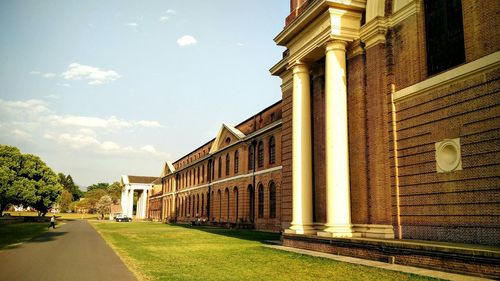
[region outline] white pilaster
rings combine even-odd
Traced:
[[[307,65],[303,63],[298,63],[293,66],[293,111],[292,130],[293,134],[292,139],[292,151],[293,163],[292,167],[293,209],[293,218],[290,229],[285,230],[286,233],[305,234],[314,233],[312,210],[312,160],[311,111],[310,82],[309,69]]]

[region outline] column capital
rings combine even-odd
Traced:
[[[301,60],[295,60],[297,61],[290,62],[288,68],[292,70],[294,74],[303,73],[308,73],[309,71],[309,63]]]
[[[346,52],[346,47],[348,42],[343,40],[331,40],[329,41],[328,41],[324,44],[325,48],[325,53],[332,51],[336,51],[337,50]]]

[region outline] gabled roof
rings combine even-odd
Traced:
[[[123,175],[122,175],[122,183],[125,184],[135,184],[133,183],[140,184],[150,184],[154,182],[158,177],[144,176]]]
[[[175,168],[174,167],[170,161],[165,161],[163,168],[161,172],[160,177],[163,177],[167,175],[175,172]]]
[[[222,137],[226,131],[233,135],[237,140],[241,140],[246,137],[243,133],[234,127],[229,125],[223,124],[222,124],[221,128],[218,133],[216,138],[212,146],[211,147],[210,152],[211,154],[217,152],[221,147],[224,141],[224,139],[222,139]]]

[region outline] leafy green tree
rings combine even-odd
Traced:
[[[87,192],[88,192],[99,189],[106,191],[108,190],[109,184],[107,183],[98,183],[87,187]]]
[[[22,156],[19,150],[15,147],[0,145],[0,217],[8,204],[15,204],[19,203],[18,193],[18,189],[16,187],[22,185],[18,182],[19,180],[17,174],[20,168],[21,160]]]
[[[113,201],[113,203],[118,204],[121,198],[121,194],[122,188],[119,182],[115,182],[108,186],[108,193],[111,197]]]
[[[97,213],[101,215],[101,219],[104,219],[105,214],[109,214],[111,210],[111,206],[113,203],[111,196],[107,195],[105,195],[101,197],[96,204],[96,207]]]
[[[38,157],[30,154],[21,154],[18,148],[4,145],[0,145],[0,216],[8,204],[21,204],[35,208],[40,215],[45,215],[58,198],[62,190],[62,186],[59,183],[57,175]]]
[[[96,213],[97,211],[97,204],[101,197],[108,195],[106,190],[104,189],[94,189],[92,190],[87,192],[85,196],[85,202],[88,213]]]
[[[58,201],[61,211],[62,212],[67,212],[69,209],[70,211],[70,206],[73,201],[73,197],[72,193],[65,189],[63,189]]]
[[[58,173],[58,176],[60,184],[64,187],[64,189],[68,191],[72,194],[73,200],[79,200],[79,198],[83,197],[83,193],[80,189],[74,182],[72,178],[69,174],[67,176],[62,173]]]

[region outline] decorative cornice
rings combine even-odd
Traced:
[[[347,59],[350,59],[360,55],[362,55],[365,53],[361,40],[355,40],[348,45],[347,52]]]
[[[416,0],[410,2],[406,5],[400,9],[396,11],[390,16],[388,24],[391,28],[414,14],[418,13],[420,9],[420,1]]]
[[[500,51],[496,52],[466,64],[454,68],[450,70],[437,75],[418,83],[400,90],[392,94],[392,98],[393,102],[400,101],[405,99],[415,97],[427,93],[432,90],[439,87],[452,83],[456,81],[465,79],[473,75],[492,69],[498,69],[500,66]]]
[[[377,17],[372,20],[366,24],[361,27],[360,35],[361,41],[365,43],[365,50],[373,46],[378,44],[385,43],[388,26],[386,19],[383,17]]]
[[[307,26],[321,14],[326,10],[333,7],[338,9],[356,11],[362,12],[366,6],[366,1],[362,0],[353,0],[349,1],[337,0],[318,0],[311,3],[298,18],[294,20],[291,24],[287,26],[275,37],[274,41],[279,45],[285,46],[291,40]]]

